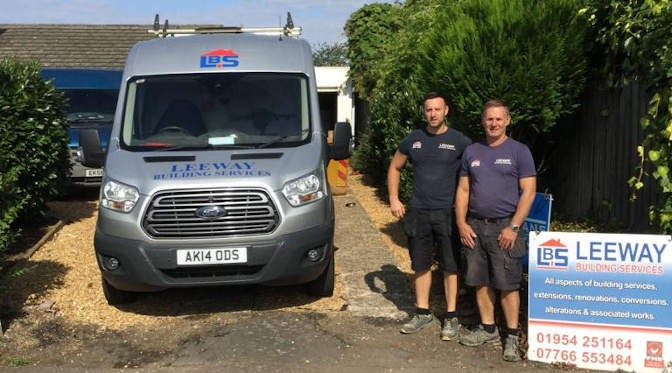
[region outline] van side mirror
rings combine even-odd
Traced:
[[[334,127],[333,138],[333,142],[331,146],[331,159],[336,160],[342,160],[350,158],[354,145],[353,139],[351,133],[351,127],[350,123],[344,122],[337,122]]]
[[[84,166],[94,168],[102,168],[105,162],[106,153],[102,147],[98,132],[96,129],[80,129],[79,140],[84,159],[79,162]]]

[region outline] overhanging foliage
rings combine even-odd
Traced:
[[[643,143],[638,149],[641,161],[635,176],[628,181],[634,189],[633,198],[637,197],[635,192],[642,187],[646,177],[645,171],[645,163],[650,162],[653,166],[652,175],[657,182],[662,193],[662,199],[658,206],[650,206],[650,219],[657,222],[664,231],[672,233],[672,185],[669,172],[672,160],[672,4],[669,0],[589,0],[586,8],[580,11],[591,24],[596,33],[595,38],[597,52],[602,52],[603,62],[603,71],[612,85],[628,84],[631,79],[642,78],[648,85],[647,90],[652,96],[647,114],[641,121],[645,137]]]

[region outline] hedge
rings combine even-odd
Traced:
[[[60,194],[66,184],[71,167],[69,154],[66,112],[67,102],[63,94],[57,91],[53,85],[41,78],[39,63],[33,60],[27,62],[12,58],[4,58],[0,63],[0,150],[0,230],[0,255],[4,252],[19,234],[21,225],[38,222],[46,216],[47,208],[46,202]]]

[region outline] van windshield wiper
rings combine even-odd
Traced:
[[[302,130],[297,132],[279,136],[267,142],[261,144],[256,147],[258,148],[264,148],[271,145],[282,141],[290,137],[302,135],[310,131],[310,129],[304,129]]]
[[[99,118],[78,118],[76,119],[71,119],[68,121],[72,124],[95,124],[93,123],[102,124],[107,124],[113,122],[113,119]]]
[[[106,114],[95,112],[76,112],[74,113],[68,113],[67,116],[68,121],[72,123],[80,123],[103,122],[112,122],[114,117],[114,116],[110,114]]]
[[[153,148],[149,151],[155,152],[164,151],[196,150],[211,149],[250,149],[254,148],[253,146],[239,145],[230,144],[224,145],[214,145],[206,143],[202,143],[200,144],[180,145],[176,146],[172,146],[169,144],[163,144],[159,145],[155,144],[140,145],[143,146],[150,146]]]

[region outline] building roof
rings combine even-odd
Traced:
[[[349,79],[348,75],[349,67],[318,66],[315,67],[316,75],[316,82],[321,92],[338,92],[344,89]]]
[[[133,45],[140,41],[157,38],[154,34],[147,33],[154,25],[80,25],[48,24],[0,24],[0,58],[11,56],[16,56],[21,59],[38,58],[42,67],[96,68],[111,69],[123,69],[128,52]]]

